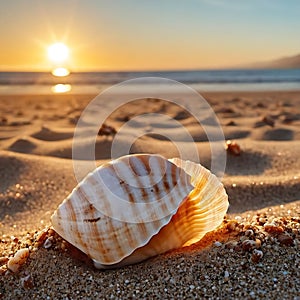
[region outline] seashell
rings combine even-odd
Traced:
[[[199,164],[177,158],[168,160],[159,155],[147,154],[135,154],[121,157],[97,168],[84,179],[60,205],[51,218],[54,229],[59,235],[92,258],[96,267],[101,269],[118,267],[139,262],[148,258],[198,241],[208,232],[213,230],[221,224],[228,207],[228,198],[223,186],[216,176]]]
[[[9,259],[7,265],[8,269],[12,271],[14,273],[18,272],[20,268],[26,261],[29,256],[29,250],[28,248],[24,248],[17,251],[14,256]]]

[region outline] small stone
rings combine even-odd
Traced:
[[[294,241],[292,237],[287,233],[284,233],[280,234],[277,238],[280,243],[280,244],[288,246],[294,246]]]
[[[264,226],[264,230],[269,233],[274,233],[274,234],[278,233],[282,233],[284,231],[282,227],[277,225],[273,223],[265,223]]]
[[[245,236],[251,236],[249,237],[253,236],[254,233],[252,229],[249,229],[245,231]]]
[[[26,289],[30,289],[34,287],[32,279],[30,274],[20,279],[21,286]]]
[[[214,244],[214,246],[219,247],[223,246],[222,245],[222,243],[218,241],[215,241]]]
[[[251,258],[252,262],[257,263],[260,261],[263,256],[263,252],[261,251],[262,250],[254,249],[252,253],[252,254]]]
[[[17,237],[13,236],[11,236],[11,238],[12,242],[17,243],[18,243],[19,239]]]
[[[39,232],[36,238],[36,240],[37,246],[39,246],[43,244],[46,239],[47,235],[47,230],[42,230],[44,231]]]
[[[236,241],[230,241],[225,244],[225,248],[230,249],[234,249],[238,244],[238,242]]]
[[[235,231],[238,225],[238,222],[234,220],[230,220],[226,225],[227,230],[231,231]]]
[[[7,271],[7,267],[5,266],[1,266],[0,269],[0,276],[3,275],[5,275]],[[0,298],[1,300],[1,296]]]
[[[242,243],[242,249],[245,251],[249,251],[255,248],[256,246],[256,242],[252,240],[247,240],[249,239],[245,240]]]
[[[227,139],[225,148],[227,152],[233,155],[238,156],[241,154],[241,150],[240,146],[236,142],[229,140],[228,141]]]
[[[255,245],[256,243],[255,248],[257,248],[257,249],[261,247],[261,240],[259,239],[255,239]]]
[[[262,122],[263,122],[268,125],[272,127],[274,127],[275,123],[274,119],[270,116],[264,116],[262,120]]]
[[[230,273],[226,270],[224,273],[224,280],[227,281],[229,280]]]
[[[249,295],[253,300],[255,297],[255,292],[253,291],[252,290],[249,294]]]
[[[0,257],[0,266],[1,266],[7,263],[8,262],[8,258],[6,257]]]
[[[45,249],[49,249],[52,245],[52,240],[51,242],[50,238],[47,238],[44,243],[43,246]]]

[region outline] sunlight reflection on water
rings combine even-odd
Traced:
[[[57,67],[59,68],[55,68],[52,72],[52,76],[53,75],[57,77],[64,77],[69,75],[70,73],[71,72],[67,69],[63,67]]]
[[[51,89],[53,93],[66,93],[71,91],[72,87],[70,84],[57,84],[53,86],[52,85]]]

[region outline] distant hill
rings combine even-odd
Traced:
[[[244,67],[253,68],[257,68],[262,69],[260,68],[281,69],[300,69],[300,54],[294,56],[285,57],[278,59],[266,62],[261,62],[250,64]]]

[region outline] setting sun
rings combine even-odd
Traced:
[[[48,47],[48,57],[51,61],[55,63],[59,63],[63,62],[68,59],[69,55],[69,48],[64,44],[59,42],[59,43],[52,44],[52,45]]]

